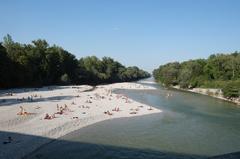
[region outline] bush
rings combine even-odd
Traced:
[[[232,82],[228,82],[222,90],[223,92],[224,97],[229,98],[236,98],[240,97],[240,81],[234,81]]]
[[[180,87],[181,88],[185,88],[183,89],[188,88],[189,84],[190,83],[182,81],[179,83]]]

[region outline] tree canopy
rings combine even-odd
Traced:
[[[0,45],[0,88],[23,87],[28,87],[48,85],[73,84],[94,84],[106,83],[132,81],[151,76],[148,72],[142,70],[135,66],[133,67],[125,67],[120,63],[109,57],[104,57],[100,59],[94,56],[90,56],[77,59],[74,55],[60,47],[55,45],[50,46],[46,40],[40,40],[42,39],[35,40],[30,44],[22,44],[13,41],[10,35],[3,37],[3,41]]]
[[[164,65],[158,66],[160,67],[153,71],[153,75],[156,81],[162,82],[167,86],[178,85],[182,88],[206,87],[211,88],[218,88],[223,89],[225,97],[239,97],[240,91],[240,52],[235,52],[228,54],[215,54],[211,55],[208,59],[199,59],[186,61],[181,63],[177,62],[168,63]]]

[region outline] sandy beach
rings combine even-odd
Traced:
[[[161,110],[155,108],[135,101],[122,94],[115,94],[113,89],[155,89],[154,87],[146,86],[136,83],[129,83],[118,83],[106,85],[100,85],[94,88],[91,86],[86,85],[76,86],[55,86],[39,88],[14,89],[10,90],[0,90],[0,132],[1,130],[0,137],[1,142],[0,147],[0,158],[9,158],[16,159],[21,158],[38,148],[38,147],[73,131],[81,128],[101,121],[118,118],[127,117],[131,117],[161,112]],[[28,137],[24,138],[20,135],[23,134]],[[38,140],[35,136],[41,137]]]

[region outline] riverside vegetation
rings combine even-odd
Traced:
[[[197,88],[216,88],[221,89],[225,98],[230,99],[235,99],[240,97],[240,52],[236,52],[228,54],[215,54],[211,55],[208,59],[199,59],[186,61],[181,63],[179,62],[174,62],[163,65],[153,71],[153,75],[156,81],[160,82],[167,86],[174,86],[178,85],[181,88],[188,89]]]
[[[143,78],[150,77],[149,73],[140,69],[135,66],[131,67],[127,67],[109,57],[103,57],[101,60],[94,56],[90,56],[78,59],[74,55],[60,47],[55,45],[51,46],[44,40],[39,39],[39,40],[32,41],[32,44],[22,44],[13,41],[10,35],[3,37],[3,41],[0,45],[0,88],[25,87],[37,87],[45,85],[81,84],[90,84],[94,85],[102,83],[124,82],[137,80]]]

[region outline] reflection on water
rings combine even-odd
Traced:
[[[86,158],[94,158],[95,154],[99,158],[131,158],[132,154],[130,150],[120,149],[113,150],[102,145],[154,151],[151,153],[138,153],[142,155],[134,158],[139,158],[144,157],[148,158],[155,152],[162,152],[188,154],[192,154],[202,156],[209,156],[233,152],[240,151],[240,108],[233,104],[206,96],[175,90],[167,90],[154,83],[143,83],[158,88],[155,90],[116,90],[117,93],[123,93],[136,100],[143,103],[149,104],[163,110],[163,112],[158,114],[144,116],[133,118],[115,119],[95,124],[79,130],[65,136],[62,139],[69,141],[99,145],[88,149],[72,147],[68,149],[68,152],[74,153],[75,157],[88,154]],[[52,152],[57,152],[51,157],[57,156],[59,157],[60,151],[64,149],[66,145],[60,143],[62,142],[55,142],[39,150],[39,153],[46,154]],[[166,93],[172,94],[172,97],[166,98]],[[159,157],[159,153],[155,157],[151,156],[155,158]],[[143,156],[147,154],[149,156]],[[89,153],[94,155],[89,155]],[[164,158],[165,156],[159,158]]]

